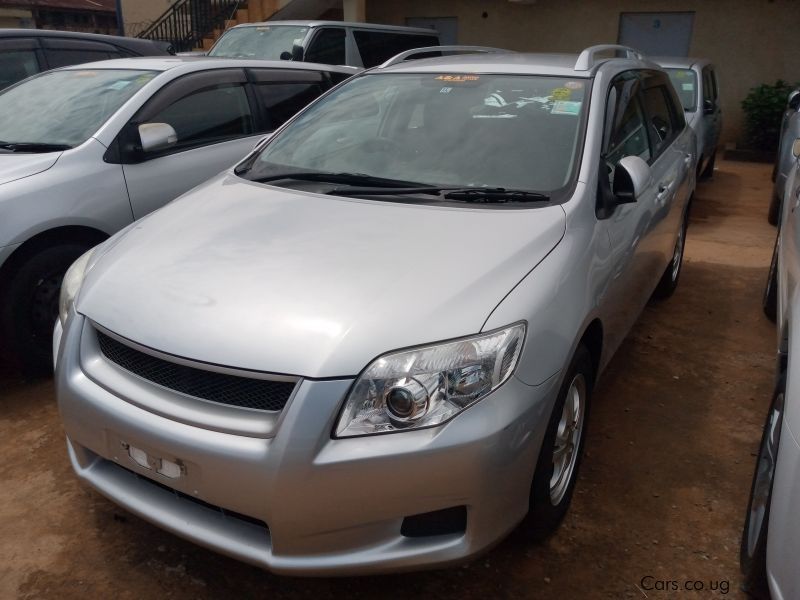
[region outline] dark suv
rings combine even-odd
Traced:
[[[435,30],[399,26],[331,21],[290,21],[286,20],[238,25],[227,30],[209,51],[207,56],[227,58],[247,58],[302,61],[338,65],[347,65],[367,68],[375,66],[404,51],[422,47],[440,46],[439,35]]]
[[[0,90],[44,70],[107,59],[175,54],[169,43],[141,39],[95,34],[46,30],[12,29],[0,30]]]

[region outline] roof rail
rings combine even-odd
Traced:
[[[574,66],[574,71],[589,71],[595,64],[595,55],[601,52],[610,51],[614,50],[617,54],[625,52],[625,58],[633,59],[644,60],[644,55],[636,49],[626,46],[610,44],[592,46],[585,49],[581,52]]]
[[[385,68],[400,63],[417,54],[426,54],[436,52],[459,54],[460,53],[510,53],[515,51],[491,47],[458,45],[444,45],[442,46],[433,46],[417,48],[405,51],[398,54],[389,59],[380,65],[379,68]]]

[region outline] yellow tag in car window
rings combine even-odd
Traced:
[[[572,91],[564,86],[560,88],[556,88],[551,91],[551,96],[555,101],[562,100],[567,100],[571,97]]]
[[[451,83],[458,83],[478,81],[481,78],[477,75],[454,74],[452,75],[438,75],[435,79],[439,81],[445,81]]]

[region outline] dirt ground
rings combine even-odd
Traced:
[[[51,381],[23,382],[8,374],[0,375],[0,598],[218,598],[222,597],[323,598],[423,597],[486,598],[669,598],[742,597],[738,564],[739,540],[761,426],[770,398],[774,367],[774,328],[761,313],[760,298],[776,232],[765,222],[770,190],[770,166],[720,162],[712,182],[700,184],[694,203],[683,272],[678,290],[670,300],[649,306],[609,367],[595,395],[585,458],[572,507],[560,531],[546,543],[535,545],[517,532],[485,556],[467,565],[446,570],[381,577],[338,579],[283,579],[189,544],[132,516],[77,483],[68,463]],[[679,591],[662,591],[673,580]]]

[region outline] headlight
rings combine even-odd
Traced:
[[[503,384],[514,371],[522,348],[526,326],[521,322],[504,329],[454,341],[385,355],[372,362],[355,382],[345,402],[335,431],[336,437],[345,437],[395,432],[437,425],[447,421]]]
[[[66,272],[61,287],[59,299],[59,318],[62,326],[64,326],[75,299],[84,279],[86,272],[86,267],[94,251],[94,247],[82,255],[72,264]]]

